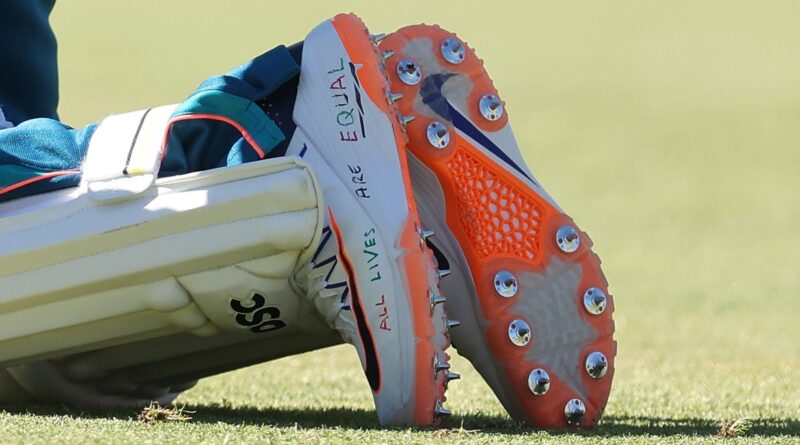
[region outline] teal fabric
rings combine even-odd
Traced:
[[[261,109],[256,102],[272,93],[282,85],[299,74],[300,68],[285,46],[281,45],[219,76],[212,77],[203,82],[193,94],[176,110],[173,117],[207,114],[223,116],[240,124],[267,154],[286,137],[275,124]],[[209,169],[236,165],[261,159],[256,152],[230,124],[199,118],[195,120],[177,122],[169,132],[166,156],[160,170],[162,177]]]
[[[214,117],[220,117],[234,122],[246,132],[265,154],[286,138],[271,119],[252,101],[214,89],[208,89],[194,94],[177,108],[172,118],[182,117],[191,120],[182,120],[175,123],[169,131],[166,155],[161,168],[162,176],[166,176],[217,167],[230,166],[261,159],[261,156],[242,135],[237,128],[228,122],[215,120]],[[216,146],[225,150],[215,150]]]
[[[268,156],[274,147],[285,140],[286,136],[256,103],[299,74],[299,67],[285,46],[280,46],[224,74],[208,79],[177,109],[173,117],[183,116],[188,119],[175,123],[169,131],[166,155],[160,170],[160,176],[169,176],[251,162],[261,158],[236,128],[228,123],[207,118],[202,115],[221,116],[243,128]],[[10,129],[0,130],[0,190],[19,181],[58,171],[79,169],[96,126],[93,124],[81,129],[73,129],[53,119],[34,119]],[[0,202],[25,196],[79,185],[80,175],[66,175],[39,181],[13,191],[0,194]],[[0,83],[0,92],[5,88]]]
[[[15,128],[0,130],[0,190],[21,181],[45,174],[58,171],[78,170],[84,157],[90,139],[96,128],[94,124],[76,130],[55,120],[42,118],[25,121]],[[41,181],[10,192],[0,194],[0,202],[57,189],[77,186],[80,180],[80,175],[65,175]]]

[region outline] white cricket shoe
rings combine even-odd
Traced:
[[[296,275],[296,282],[327,320],[358,352],[375,401],[379,419],[382,425],[430,425],[449,413],[442,406],[449,373],[445,349],[449,346],[448,325],[438,292],[438,276],[432,254],[425,242],[428,233],[421,228],[411,188],[405,152],[406,139],[392,105],[394,99],[383,71],[384,59],[362,21],[353,14],[336,16],[313,29],[303,44],[301,70],[294,112],[295,131],[286,154],[300,156],[313,167],[319,178],[327,208],[327,219],[321,243],[311,262]]]

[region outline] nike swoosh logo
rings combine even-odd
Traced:
[[[535,184],[537,183],[527,174],[504,152],[495,144],[481,131],[476,127],[466,117],[462,115],[448,102],[447,104],[449,109],[451,120],[454,126],[482,146],[487,149],[517,171],[526,178]]]
[[[538,184],[516,163],[467,118],[456,109],[452,105],[442,93],[442,89],[445,83],[452,77],[456,76],[456,74],[435,74],[428,77],[424,80],[420,90],[423,98],[423,102],[432,110],[442,118],[451,122],[459,130],[499,158],[526,178],[538,186]]]
[[[365,313],[360,293],[355,276],[355,269],[350,259],[345,250],[343,236],[335,220],[332,210],[328,208],[329,215],[331,224],[331,228],[337,239],[338,244],[339,258],[346,275],[350,291],[351,305],[351,311],[354,317],[358,333],[363,347],[365,362],[365,373],[371,388],[374,393],[380,392],[381,388],[382,375],[377,356],[377,350],[371,330],[367,322]]]

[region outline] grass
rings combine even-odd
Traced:
[[[334,3],[315,1],[301,8],[242,1],[224,15],[212,8],[213,2],[101,2],[96,0],[58,4],[54,21],[60,40],[62,83],[62,119],[78,125],[112,113],[180,100],[207,75],[222,71],[278,43],[298,41],[313,24],[342,9],[359,12],[376,33],[417,21],[436,22],[459,32],[483,57],[508,105],[520,144],[540,181],[593,237],[616,298],[619,351],[615,384],[603,423],[593,431],[533,432],[510,422],[483,382],[461,357],[453,367],[465,377],[451,386],[447,403],[456,415],[446,431],[378,429],[368,390],[353,351],[340,347],[276,361],[204,380],[177,400],[192,412],[190,421],[140,423],[136,411],[86,411],[63,408],[10,407],[0,415],[0,441],[26,443],[73,442],[155,443],[224,442],[375,443],[785,443],[800,442],[800,310],[799,236],[800,94],[800,5],[791,1],[740,2],[684,1],[655,3],[632,1],[586,2],[404,2],[403,7],[378,2]]]

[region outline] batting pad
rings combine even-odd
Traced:
[[[298,263],[306,262],[318,242],[322,218],[320,191],[314,175],[299,159],[287,157],[156,180],[145,155],[141,156],[143,181],[120,181],[112,175],[92,174],[79,188],[18,200],[0,206],[0,348],[0,365],[7,366],[186,332],[196,335],[211,335],[223,330],[257,331],[250,318],[241,316],[258,296],[288,290],[288,279]]]

